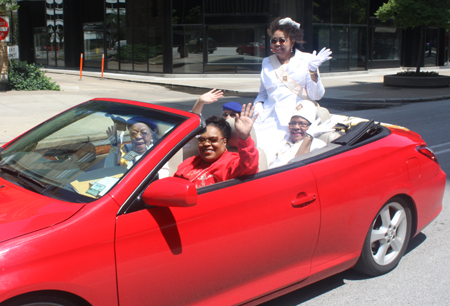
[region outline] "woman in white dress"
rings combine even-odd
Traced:
[[[331,50],[324,48],[318,53],[307,53],[299,51],[302,34],[299,24],[289,18],[277,19],[272,22],[268,32],[271,37],[271,45],[274,55],[264,59],[262,63],[260,92],[255,100],[255,110],[259,115],[254,125],[258,146],[263,149],[268,149],[282,139],[288,131],[288,123],[295,108],[300,104],[306,105],[322,98],[325,91],[318,72],[318,67],[325,61],[331,59]]]

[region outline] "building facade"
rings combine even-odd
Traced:
[[[38,63],[50,67],[79,67],[82,53],[83,66],[100,70],[104,56],[104,70],[140,73],[170,74],[235,73],[260,73],[262,59],[271,54],[269,39],[267,32],[270,22],[277,17],[289,17],[301,23],[304,34],[302,45],[305,51],[319,50],[323,47],[329,47],[333,52],[333,59],[321,67],[321,72],[364,70],[376,68],[399,67],[402,50],[402,40],[409,39],[402,29],[388,23],[382,23],[374,17],[374,12],[383,4],[383,0],[183,0],[22,0],[18,12],[18,40],[21,60]],[[424,64],[431,66],[444,65],[445,37],[439,29],[430,29],[427,34],[427,57]]]

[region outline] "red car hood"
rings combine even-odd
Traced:
[[[69,218],[82,208],[85,204],[71,203],[60,201],[34,193],[14,185],[7,183],[0,179],[0,242],[22,235],[48,227],[61,222]]]

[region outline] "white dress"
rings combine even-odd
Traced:
[[[260,91],[254,102],[263,102],[264,105],[256,104],[256,110],[259,114],[254,124],[257,141],[257,146],[265,150],[282,140],[288,131],[288,123],[298,103],[314,103],[308,100],[304,100],[288,88],[277,76],[270,62],[269,58],[264,58],[262,65]],[[324,88],[319,75],[317,83],[312,80],[308,68],[308,63],[313,55],[309,53],[304,53],[295,49],[295,55],[290,60],[288,65],[283,65],[283,67],[294,81],[306,90],[309,98],[313,100],[318,100],[322,98],[325,92]]]
[[[285,165],[294,158],[303,141],[303,139],[295,143],[293,143],[289,135],[286,135],[284,139],[277,144],[274,145],[272,151],[268,151],[266,152],[268,164],[269,169],[280,166]],[[311,144],[310,148],[310,152],[326,146],[325,142],[317,138],[313,138]]]

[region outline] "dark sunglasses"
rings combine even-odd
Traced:
[[[281,45],[285,43],[285,42],[289,40],[289,39],[280,38],[277,40],[276,38],[272,38],[271,41],[272,44],[276,44],[278,41],[280,44]]]
[[[223,118],[227,118],[229,115],[231,118],[235,118],[236,117],[236,113],[229,113],[223,112],[222,115]]]
[[[197,139],[199,144],[202,145],[206,144],[206,142],[209,142],[211,144],[215,144],[219,142],[221,140],[225,138],[226,137],[209,137],[211,138],[198,137]]]

